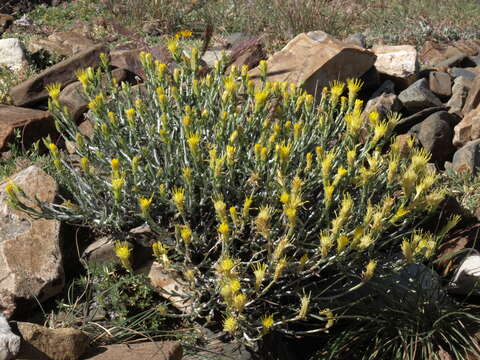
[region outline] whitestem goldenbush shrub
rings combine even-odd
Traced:
[[[72,200],[61,204],[38,203],[40,213],[22,202],[21,190],[12,183],[7,187],[12,204],[41,216],[85,224],[106,231],[127,231],[145,221],[159,238],[153,245],[153,251],[159,262],[185,279],[193,306],[192,317],[215,318],[223,329],[240,338],[254,341],[273,329],[289,334],[323,332],[333,324],[335,315],[329,308],[338,299],[347,297],[373,277],[397,271],[404,264],[431,257],[439,239],[432,234],[412,230],[437,208],[443,196],[430,190],[437,177],[425,168],[430,155],[412,147],[406,156],[388,138],[398,118],[394,115],[382,121],[376,112],[362,117],[362,101],[355,98],[361,86],[360,81],[334,82],[331,89],[324,89],[318,102],[293,84],[265,82],[266,64],[262,63],[262,81],[258,87],[249,78],[247,69],[233,68],[224,75],[222,60],[206,77],[198,77],[198,51],[193,50],[190,57],[183,56],[177,42],[172,39],[169,48],[179,66],[169,72],[166,65],[154,62],[149,54],[140,55],[148,78],[140,92],[126,84],[116,85],[108,70],[108,59],[102,57],[103,69],[87,69],[78,74],[89,102],[89,118],[95,128],[91,139],[80,135],[76,125],[58,102],[59,86],[50,86],[50,109],[64,138],[74,144],[81,163],[75,165],[52,144],[48,144],[59,181],[69,190]],[[129,269],[129,251],[122,251],[126,244],[119,244],[116,249]],[[391,262],[392,254],[403,252],[404,260]],[[101,77],[106,76],[111,86],[102,87]]]

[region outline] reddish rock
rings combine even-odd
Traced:
[[[475,109],[471,110],[454,128],[454,133],[453,144],[458,147],[460,147],[464,145],[471,140],[475,140],[480,138],[480,106]]]
[[[432,92],[440,98],[444,100],[452,95],[452,89],[451,78],[449,74],[442,72],[434,71],[429,74],[429,87]]]
[[[372,52],[353,46],[347,46],[339,41],[325,35],[313,32],[300,34],[290,41],[283,49],[276,53],[267,60],[268,68],[267,81],[293,82],[300,85],[311,94],[320,94],[323,87],[327,86],[334,80],[343,80],[354,77],[359,77],[366,73],[374,64],[376,57]],[[251,78],[260,84],[260,72],[258,67],[250,71]]]
[[[54,138],[57,134],[52,117],[48,112],[6,105],[0,105],[0,151],[3,151],[7,150],[8,144],[13,138],[14,132],[15,129],[19,129],[22,136],[22,144],[27,147],[37,140],[48,135]]]
[[[13,16],[5,14],[0,14],[0,35],[12,25],[14,20]]]
[[[462,112],[463,114],[467,114],[475,108],[480,104],[480,76],[477,76],[473,81],[467,97],[465,101],[464,107],[462,108]]]
[[[17,359],[34,360],[77,360],[84,354],[87,349],[89,343],[89,339],[88,335],[80,330],[72,328],[66,328],[50,329],[33,323],[23,322],[17,322],[16,324],[19,332],[22,338],[22,344]]]
[[[464,145],[463,147],[456,151],[453,157],[452,164],[453,169],[458,172],[468,172],[472,174],[476,174],[480,168],[480,139],[471,141]]]
[[[180,360],[183,356],[183,350],[180,343],[172,341],[165,341],[161,342],[148,342],[142,343],[120,344],[110,345],[94,349],[81,359],[85,360],[129,360],[133,359],[170,360]]]
[[[480,40],[460,40],[450,44],[446,44],[429,41],[425,42],[425,43],[420,51],[420,61],[424,64],[431,66],[435,66],[445,60],[456,57],[463,57],[466,55],[477,55],[480,51]]]
[[[57,64],[47,69],[39,74],[16,86],[10,90],[10,95],[15,105],[20,106],[28,106],[45,100],[49,97],[45,88],[48,84],[55,83],[61,83],[63,87],[75,81],[76,81],[76,71],[83,68],[98,66],[100,62],[99,55],[102,53],[108,53],[107,47],[101,45],[97,45]]]

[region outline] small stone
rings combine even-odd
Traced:
[[[431,91],[441,99],[449,98],[452,94],[452,88],[451,79],[450,75],[444,72],[432,71],[429,75],[429,87]]]
[[[470,111],[454,128],[454,133],[453,144],[458,147],[460,147],[464,145],[471,140],[475,140],[480,138],[480,106]]]
[[[455,116],[445,111],[435,113],[426,118],[425,120],[411,128],[409,132],[414,133],[425,150],[431,153],[431,161],[442,165],[445,161],[450,160],[455,150],[452,144],[453,132],[452,128],[453,126],[452,122],[456,120]]]
[[[453,157],[452,164],[453,169],[458,172],[467,171],[474,175],[480,168],[480,139],[472,141],[468,142],[465,146],[456,151]]]
[[[38,140],[49,135],[54,139],[57,137],[57,132],[55,128],[53,119],[49,113],[44,111],[5,105],[0,105],[0,151],[4,151],[7,150],[9,144],[13,139],[14,131],[19,128],[22,138],[22,142],[23,146],[28,147]]]
[[[3,65],[14,71],[18,71],[25,67],[27,61],[25,53],[22,45],[19,39],[15,38],[10,38],[6,39],[0,39],[0,65]]]
[[[464,107],[462,109],[462,113],[466,115],[467,114],[474,109],[480,104],[480,75],[473,80],[473,81],[467,97],[465,101]]]
[[[36,324],[24,322],[17,322],[16,324],[23,341],[18,358],[19,360],[24,359],[44,359],[45,356],[52,360],[77,360],[84,354],[90,341],[88,336],[82,331],[72,328],[66,328],[50,329]]]
[[[411,85],[406,89],[399,94],[399,99],[407,110],[411,113],[414,113],[429,107],[438,106],[442,105],[442,102],[430,90],[425,79],[420,79]]]
[[[455,67],[450,70],[450,74],[453,79],[455,79],[461,76],[464,77],[469,80],[473,81],[474,79],[477,75],[475,72],[462,68]]]
[[[331,81],[336,80],[344,81],[348,78],[355,77],[359,78],[373,66],[376,57],[372,52],[356,47],[346,46],[339,41],[322,32],[300,33],[286,45],[283,49],[276,53],[267,60],[268,73],[266,81],[284,81],[296,83],[311,94],[320,94],[323,87],[328,86]],[[258,67],[250,71],[250,77],[259,84],[260,81],[260,72]]]
[[[408,45],[391,46],[383,45],[375,45],[372,50],[377,57],[375,64],[376,69],[383,75],[394,82],[398,87],[403,89],[409,86],[417,79],[418,66],[417,52],[414,46]]]
[[[454,80],[454,83],[452,89],[452,96],[446,104],[447,107],[449,107],[449,112],[454,113],[461,113],[463,106],[464,108],[465,101],[472,86],[472,82],[463,77],[459,77]]]
[[[88,352],[87,356],[82,359],[86,360],[127,360],[136,359],[141,360],[145,359],[158,360],[181,360],[183,357],[183,350],[180,343],[172,341],[158,341],[156,342],[135,343],[127,344],[120,344],[108,345],[97,349],[93,349]]]
[[[13,333],[7,320],[0,312],[0,360],[10,360],[15,359],[20,350],[21,340],[19,336]]]

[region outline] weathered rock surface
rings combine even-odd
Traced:
[[[276,53],[268,59],[268,81],[284,81],[296,83],[312,94],[320,94],[322,88],[334,80],[343,80],[354,77],[360,77],[372,67],[377,57],[371,52],[357,47],[349,47],[323,33],[312,32],[300,34],[293,39],[280,51]],[[250,72],[251,78],[259,82],[260,70],[256,68]]]
[[[95,46],[95,43],[81,34],[73,31],[66,31],[64,32],[57,32],[50,35],[46,38],[42,38],[32,39],[29,43],[28,50],[33,53],[43,50],[53,55],[69,57],[94,46]]]
[[[23,145],[27,147],[37,140],[48,135],[55,137],[56,131],[53,119],[49,113],[44,111],[5,105],[0,105],[0,151],[6,151],[8,144],[13,138],[15,128],[21,130],[22,140]]]
[[[15,359],[20,349],[20,345],[21,341],[20,337],[12,332],[8,322],[4,316],[0,312],[0,360],[8,360]]]
[[[464,108],[465,101],[472,86],[472,82],[468,80],[463,77],[459,77],[454,80],[454,83],[452,89],[452,96],[446,104],[447,107],[449,107],[449,112],[456,113],[461,113],[463,106]]]
[[[0,39],[0,65],[3,65],[9,68],[9,69],[17,71],[22,69],[26,64],[26,58],[24,50],[22,45],[19,39],[15,38],[10,38],[6,39]]]
[[[183,352],[182,346],[178,342],[168,341],[163,342],[151,342],[127,344],[120,344],[110,345],[92,350],[81,359],[86,360],[129,360],[133,359],[166,360],[182,360]]]
[[[473,174],[477,172],[480,168],[480,139],[471,141],[461,148],[455,152],[452,162],[452,166],[455,171],[468,171]]]
[[[453,132],[452,128],[456,119],[455,115],[454,115],[442,110],[442,112],[435,113],[426,118],[425,120],[411,128],[409,132],[414,133],[424,148],[432,154],[431,161],[443,164],[445,161],[450,160],[455,150],[452,144]]]
[[[57,64],[47,69],[39,74],[16,86],[10,90],[10,95],[15,105],[20,106],[28,106],[46,100],[49,96],[45,89],[46,85],[59,82],[63,87],[75,81],[76,81],[76,71],[83,68],[98,66],[100,62],[99,55],[108,52],[107,48],[102,45],[97,45]]]
[[[480,40],[459,40],[461,41],[456,41],[450,44],[446,44],[429,41],[425,42],[420,51],[420,61],[424,64],[432,66],[437,66],[439,63],[455,56],[472,55],[477,55],[480,51]]]
[[[395,127],[395,133],[402,133],[407,132],[410,128],[424,120],[430,115],[440,111],[446,110],[446,107],[442,106],[435,106],[437,107],[432,107],[422,110],[400,120]]]
[[[451,78],[449,74],[442,72],[434,71],[429,74],[429,87],[431,91],[441,99],[444,100],[452,96],[452,89]]]
[[[411,113],[414,113],[429,107],[438,106],[442,105],[442,102],[433,93],[428,87],[426,79],[420,79],[411,85],[406,89],[399,94],[399,99],[407,110]]]
[[[417,52],[414,46],[408,45],[389,46],[387,45],[375,45],[372,50],[377,57],[375,62],[375,66],[379,73],[392,80],[401,88],[405,88],[412,84],[417,78],[418,65]]]
[[[22,338],[22,343],[20,352],[18,356],[18,360],[77,360],[84,354],[87,349],[90,340],[88,336],[80,330],[72,328],[66,328],[50,329],[36,324],[24,322],[16,322],[18,331]]]
[[[468,142],[480,138],[480,106],[470,111],[454,128],[454,133],[453,144],[458,147],[462,146]]]
[[[136,49],[132,49],[128,50],[115,50],[110,53],[111,59],[110,64],[115,67],[127,70],[143,79],[145,78],[145,74],[139,56],[140,53],[146,50]],[[170,63],[172,61],[168,51],[164,46],[160,45],[148,49],[148,52],[151,53],[154,59],[166,64]]]
[[[467,114],[474,109],[480,104],[480,75],[473,80],[473,81],[467,97],[465,101],[464,107],[462,108],[462,112],[465,116]]]
[[[98,239],[89,245],[84,251],[81,257],[86,260],[90,264],[102,264],[116,261],[115,248],[114,240],[110,236],[105,236]]]
[[[449,72],[452,78],[455,79],[461,76],[469,80],[473,81],[477,75],[475,71],[473,71],[463,68],[454,67]]]
[[[41,302],[61,292],[64,284],[64,273],[62,263],[62,256],[60,240],[60,222],[55,220],[39,219],[34,219],[22,212],[10,208],[7,204],[8,197],[5,191],[6,182],[0,185],[0,290],[7,290],[16,297],[31,301],[35,298]],[[22,189],[29,198],[37,198],[42,201],[53,202],[58,193],[57,185],[53,178],[36,166],[31,166],[10,177],[12,181]]]

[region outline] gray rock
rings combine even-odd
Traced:
[[[477,56],[470,56],[469,58],[471,62],[475,64],[475,66],[480,66],[480,55],[475,55]]]
[[[472,81],[470,90],[469,90],[467,98],[465,99],[465,103],[462,109],[462,114],[466,115],[473,110],[477,108],[480,103],[480,76],[479,76]]]
[[[418,139],[424,148],[432,154],[431,161],[442,164],[446,161],[450,160],[455,150],[452,143],[453,133],[453,124],[456,120],[455,116],[445,111],[442,111],[431,115],[423,121],[411,128],[409,132],[415,134]]]
[[[439,68],[440,67],[451,67],[460,64],[467,56],[467,54],[463,53],[459,53],[446,59],[436,64],[435,67]]]
[[[447,107],[449,107],[449,112],[456,113],[460,113],[464,105],[469,92],[472,86],[472,82],[464,77],[460,76],[455,79],[452,89],[452,96],[446,104]]]
[[[429,77],[429,87],[432,92],[440,98],[444,100],[448,98],[452,95],[452,89],[451,78],[449,74],[443,72],[433,71],[435,72],[430,72]]]
[[[417,81],[410,86],[399,94],[399,99],[403,104],[406,109],[411,113],[417,112],[424,109],[430,107],[443,105],[440,100],[428,87],[427,81],[424,79],[422,79]]]
[[[464,146],[455,152],[452,162],[452,166],[455,171],[468,171],[474,174],[480,169],[480,138],[469,142]]]
[[[451,281],[448,286],[448,291],[455,294],[462,295],[466,295],[470,294],[475,290],[475,295],[479,295],[478,286],[480,278],[480,253],[474,249],[470,249],[469,253],[465,256],[461,264],[456,271]]]
[[[17,71],[22,69],[26,64],[26,56],[24,51],[23,46],[19,39],[15,38],[9,38],[7,39],[0,39],[0,64],[5,66],[12,70]]]
[[[469,80],[473,81],[477,74],[475,72],[467,70],[463,68],[460,68],[456,67],[451,69],[450,74],[453,79],[455,79],[461,76],[464,77]]]
[[[390,94],[395,94],[395,85],[392,80],[387,80],[382,83],[382,85],[372,94],[371,99],[372,99],[381,95],[385,93]]]
[[[437,112],[446,110],[446,106],[438,106],[436,107],[432,107],[422,110],[400,120],[397,124],[395,128],[395,133],[401,134],[407,132],[410,128],[424,120],[432,114]]]

